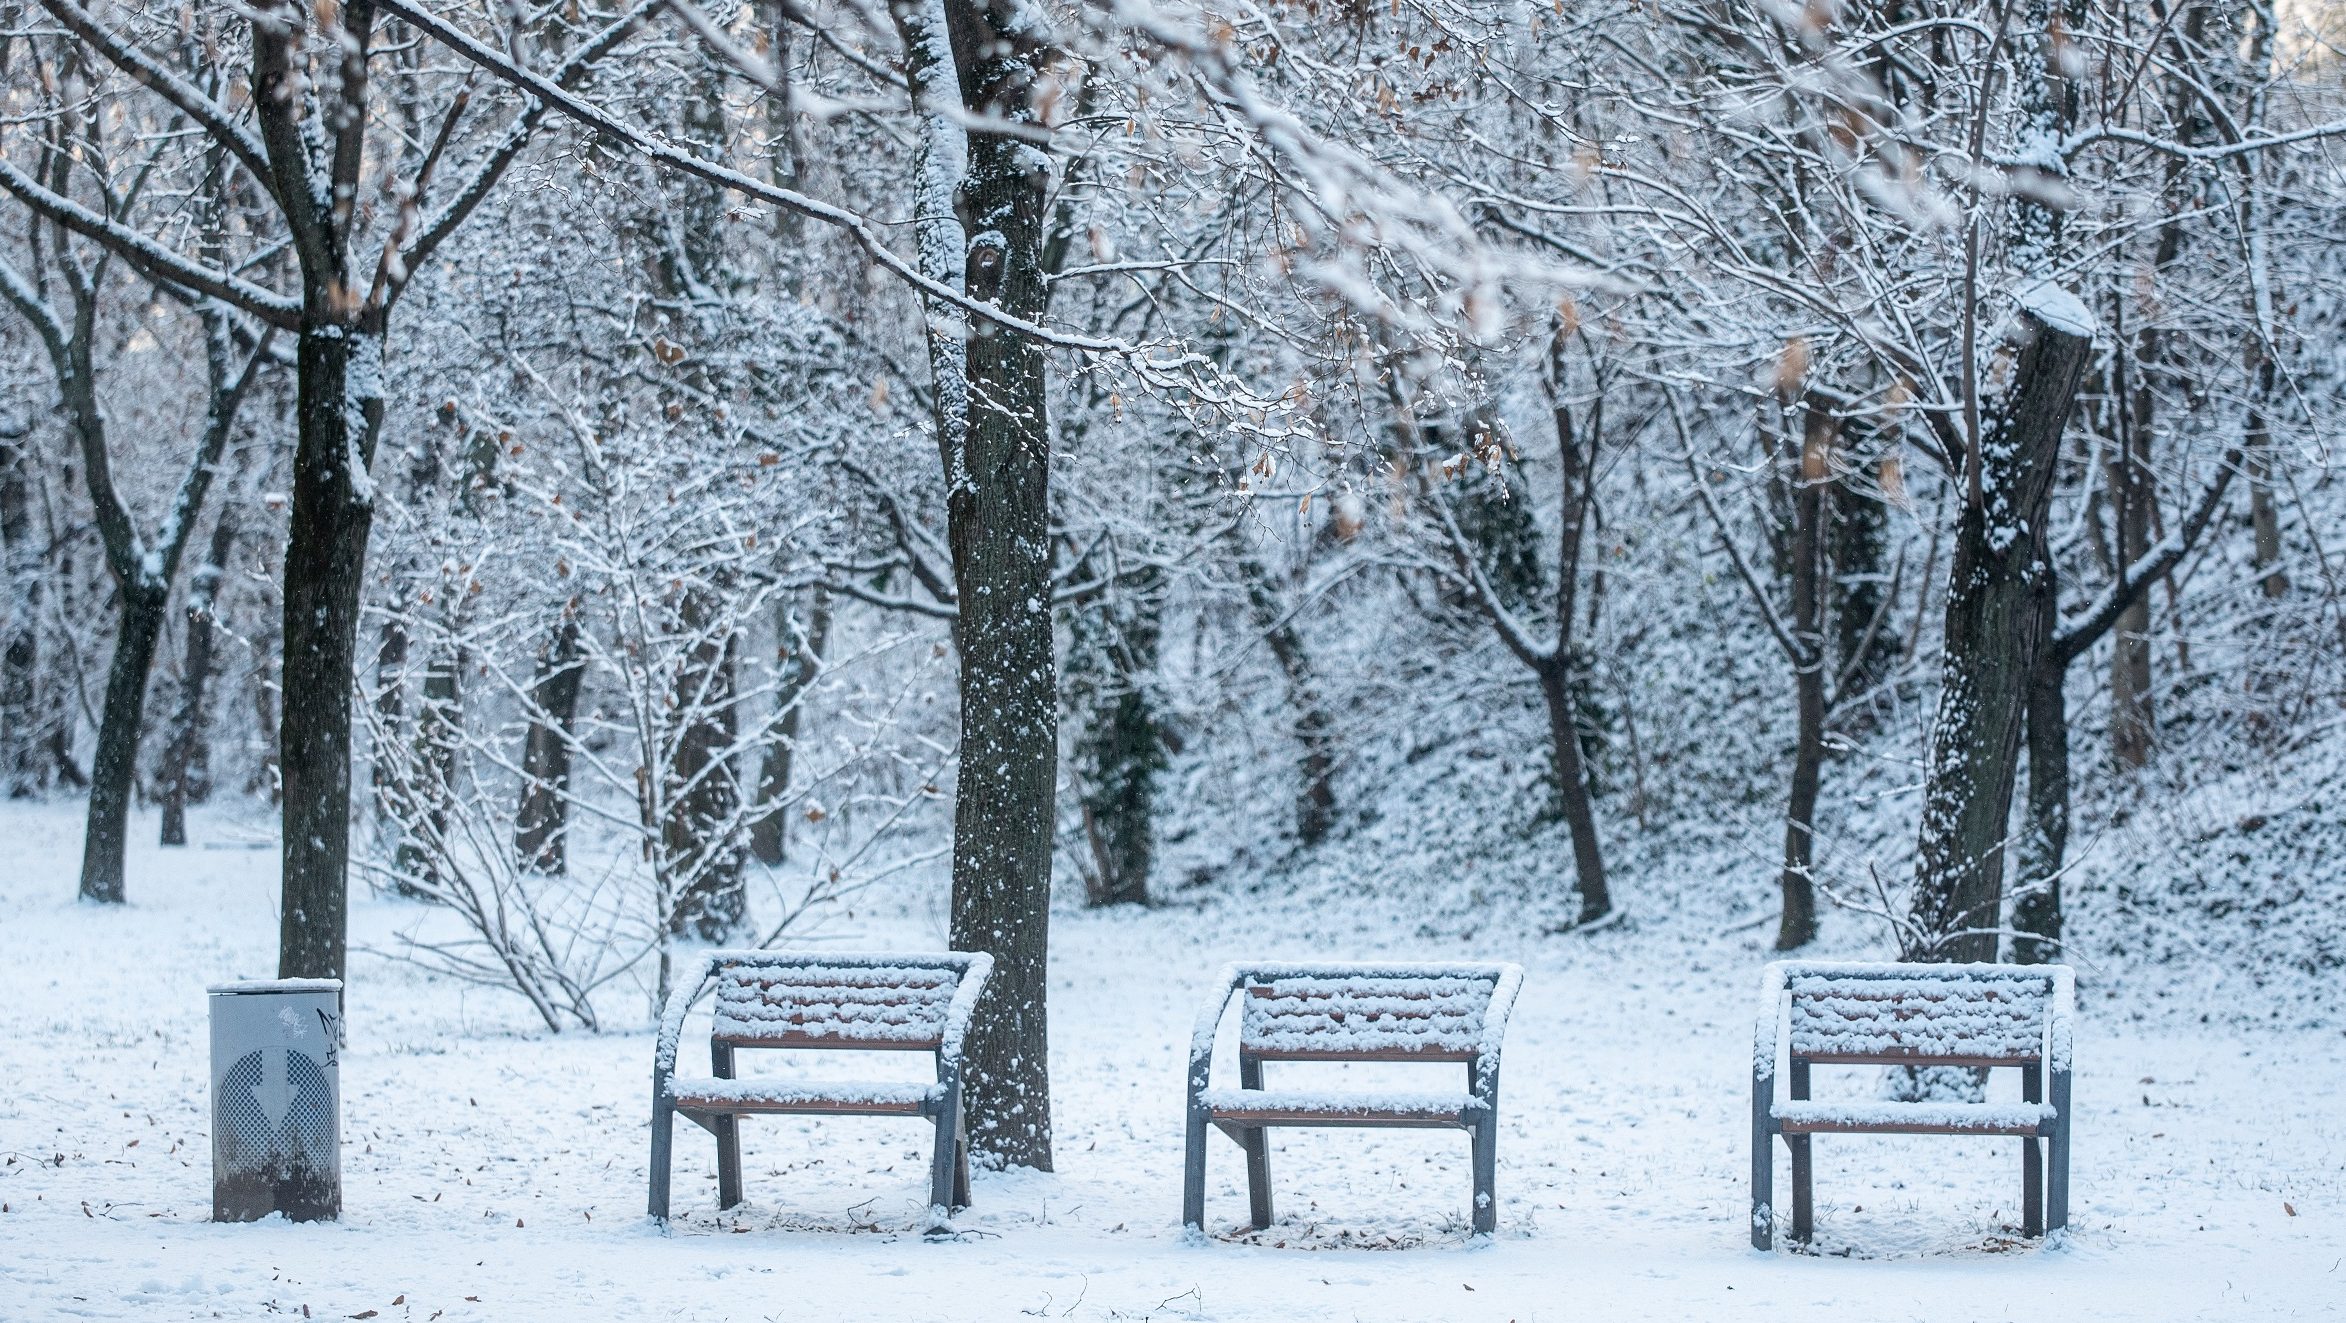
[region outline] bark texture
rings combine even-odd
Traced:
[[[1994,960],[1998,952],[2007,829],[2029,682],[2043,640],[2035,582],[2043,554],[2055,459],[2092,344],[2091,338],[2024,314],[2021,325],[2027,342],[2019,354],[2012,386],[1967,463],[1977,466],[1977,497],[1965,499],[1958,522],[1945,612],[1943,685],[1929,741],[1909,940],[1916,958],[1949,961]]]

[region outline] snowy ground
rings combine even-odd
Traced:
[[[778,1121],[748,1124],[748,1205],[718,1216],[706,1136],[680,1126],[677,1225],[663,1236],[642,1218],[650,1032],[549,1037],[498,994],[430,980],[375,955],[355,961],[344,1059],[346,1215],[338,1225],[210,1225],[203,985],[273,969],[273,851],[133,849],[130,908],[108,912],[72,902],[79,815],[66,804],[0,808],[0,1320],[349,1317],[391,1320],[1462,1319],[2269,1319],[2346,1317],[2346,1044],[2336,1028],[2242,1029],[2167,1003],[2087,987],[2078,1050],[2075,1234],[2052,1251],[2017,1240],[2017,1142],[1919,1138],[1819,1141],[1819,1255],[1757,1254],[1745,1247],[1748,1008],[1763,954],[1758,933],[1699,941],[1633,929],[1593,937],[1404,939],[1406,900],[1354,909],[1252,896],[1133,914],[1062,913],[1054,931],[1053,1065],[1059,1172],[979,1176],[956,1241],[920,1238],[924,1132],[912,1122]],[[1479,1246],[1466,1238],[1467,1147],[1462,1134],[1287,1131],[1274,1142],[1279,1224],[1247,1235],[1239,1152],[1216,1138],[1208,1208],[1218,1243],[1190,1246],[1178,1234],[1181,1045],[1216,964],[1241,954],[1513,957],[1531,968],[1506,1055],[1500,1235]],[[937,944],[936,898],[908,892],[886,913],[834,926],[843,945]],[[356,908],[354,942],[380,945],[413,907],[369,900]],[[195,835],[217,847],[249,831],[201,817]]]

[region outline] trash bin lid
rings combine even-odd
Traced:
[[[339,992],[343,989],[343,981],[337,978],[289,979],[232,981],[211,985],[206,989],[209,995],[235,995],[281,993],[310,993]]]

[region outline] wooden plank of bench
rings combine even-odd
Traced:
[[[1477,1055],[1472,1050],[1445,1048],[1378,1048],[1351,1050],[1339,1048],[1313,1048],[1291,1049],[1241,1045],[1244,1054],[1263,1061],[1392,1062],[1471,1062]]]
[[[1825,1134],[1937,1135],[1993,1137],[2036,1137],[2044,1133],[2042,1124],[2024,1124],[1981,1126],[1866,1122],[1844,1122],[1821,1120],[1778,1120],[1777,1129],[1786,1135]]]
[[[1917,1051],[1850,1053],[1792,1053],[1791,1060],[1797,1063],[1824,1065],[1936,1066],[1980,1068],[1995,1068],[2038,1063],[2042,1057],[2041,1050],[2016,1055],[1948,1055]]]
[[[886,1037],[864,1037],[834,1033],[814,1034],[796,1028],[775,1033],[712,1034],[711,1044],[728,1047],[837,1049],[864,1051],[936,1051],[942,1044],[941,1035],[918,1038]]]
[[[924,1105],[916,1101],[839,1100],[804,1098],[781,1102],[716,1100],[679,1096],[673,1101],[678,1113],[709,1116],[806,1114],[823,1115],[866,1115],[918,1117],[924,1114]]]
[[[1213,1123],[1227,1131],[1259,1126],[1353,1127],[1369,1128],[1462,1128],[1466,1123],[1464,1110],[1370,1112],[1334,1109],[1255,1108],[1216,1109],[1212,1113]]]

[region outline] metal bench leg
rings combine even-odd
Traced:
[[[718,1154],[719,1208],[728,1210],[742,1202],[743,1196],[737,1118],[730,1113],[715,1117],[715,1134]]]
[[[1762,1077],[1755,1074],[1753,1085],[1752,1121],[1752,1195],[1750,1239],[1753,1249],[1769,1250],[1773,1242],[1773,1147],[1774,1137],[1772,1107],[1774,1082],[1772,1076]]]
[[[719,1187],[719,1208],[728,1210],[743,1201],[737,1116],[729,1113],[713,1116],[711,1128],[716,1140]],[[712,1069],[715,1076],[722,1079],[734,1079],[734,1048],[712,1045]]]
[[[957,1209],[968,1208],[972,1202],[969,1172],[969,1146],[965,1116],[957,1105],[955,1109],[955,1133],[954,1148],[955,1154],[953,1207]]]
[[[1813,1238],[1813,1170],[1811,1156],[1811,1135],[1788,1135],[1785,1139],[1791,1155],[1791,1176],[1793,1187],[1793,1215],[1791,1237],[1797,1242],[1806,1243]]]
[[[1494,1233],[1496,1225],[1495,1160],[1497,1121],[1495,1108],[1488,1108],[1471,1129],[1473,1169],[1474,1203],[1472,1217],[1474,1232],[1479,1235]]]
[[[2069,1221],[2069,1160],[2071,1144],[2071,1081],[2068,1071],[2055,1071],[2051,1079],[2051,1104],[2056,1111],[2048,1146],[2047,1198],[2047,1227],[2049,1231],[2064,1231]]]
[[[1208,1123],[1205,1110],[1192,1099],[1188,1116],[1184,1173],[1183,1226],[1202,1234],[1203,1207]]]
[[[1258,1229],[1269,1227],[1274,1218],[1268,1164],[1267,1129],[1257,1126],[1239,1131],[1239,1140],[1246,1154],[1252,1226]]]
[[[948,1096],[941,1104],[934,1125],[935,1133],[931,1163],[930,1230],[941,1230],[950,1214],[957,1191],[957,1159],[960,1154],[958,1096]]]
[[[1273,1219],[1272,1199],[1269,1179],[1267,1132],[1264,1127],[1256,1126],[1238,1130],[1235,1135],[1246,1155],[1252,1225],[1258,1229],[1269,1227]],[[1242,1053],[1239,1062],[1241,1088],[1259,1091],[1263,1087],[1262,1065],[1259,1060]]]
[[[648,1216],[665,1224],[669,1215],[674,1119],[674,1108],[663,1087],[665,1082],[655,1074],[652,1110],[649,1168]]]
[[[2040,1139],[2032,1135],[2023,1138],[2023,1236],[2038,1237],[2044,1234],[2043,1201],[2043,1173]],[[2023,1067],[2022,1083],[2024,1102],[2041,1103],[2041,1081],[2036,1069]]]
[[[1791,1176],[1793,1187],[1793,1216],[1792,1239],[1802,1243],[1810,1241],[1813,1235],[1813,1171],[1810,1135],[1786,1135],[1791,1157]],[[1791,1063],[1789,1085],[1791,1099],[1806,1100],[1810,1093],[1810,1067],[1805,1061]]]

